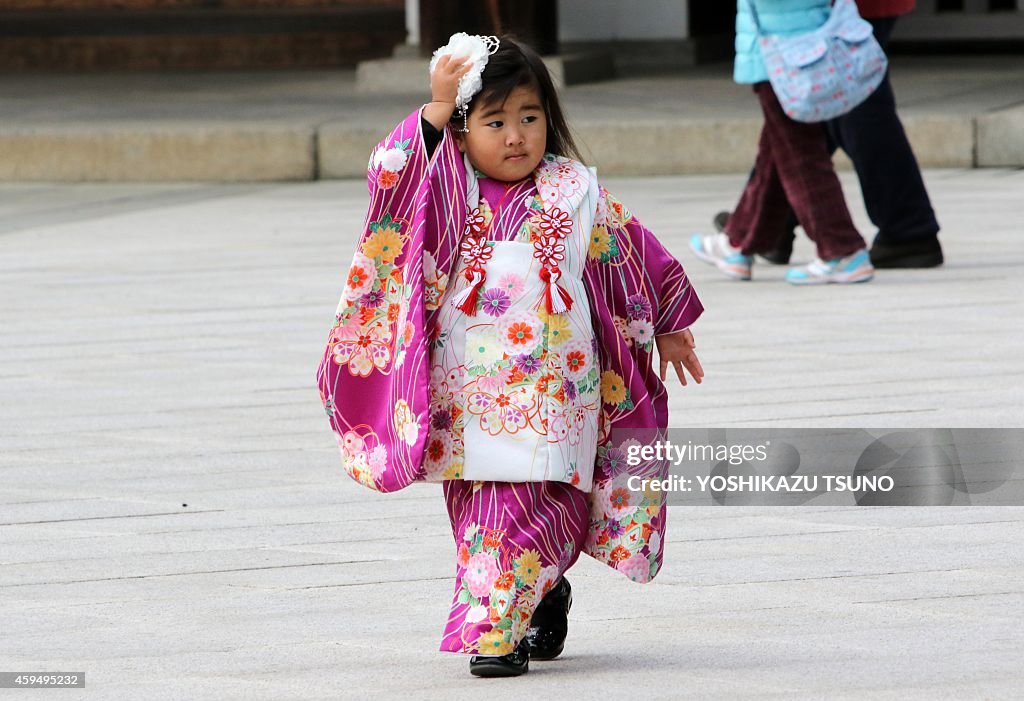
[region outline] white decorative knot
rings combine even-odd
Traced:
[[[492,36],[469,35],[461,32],[452,35],[447,45],[436,50],[431,61],[429,69],[432,75],[440,58],[446,54],[456,58],[467,58],[473,64],[469,71],[460,78],[456,103],[457,108],[464,114],[471,100],[482,88],[482,74],[488,62],[488,57],[496,52],[500,45],[499,38]]]

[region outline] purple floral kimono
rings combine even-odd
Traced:
[[[472,169],[447,128],[438,147],[428,155],[417,109],[380,142],[368,166],[370,207],[318,373],[321,397],[341,451],[343,467],[352,478],[370,488],[389,493],[417,481],[442,481],[457,550],[456,591],[441,650],[486,655],[507,654],[522,640],[537,604],[582,551],[638,582],[648,582],[661,567],[666,515],[660,492],[632,492],[625,484],[630,475],[660,476],[626,464],[622,436],[642,439],[667,426],[667,395],[653,362],[654,337],[687,329],[704,310],[681,266],[629,211],[597,183],[596,172],[573,160],[547,154],[529,181],[510,185],[491,181]]]

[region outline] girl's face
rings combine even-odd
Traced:
[[[514,182],[528,177],[542,160],[546,148],[547,134],[547,123],[540,96],[536,88],[529,86],[519,86],[512,91],[504,104],[494,102],[484,103],[474,106],[468,117],[469,133],[457,133],[460,150],[467,154],[473,166],[490,178],[507,182]]]

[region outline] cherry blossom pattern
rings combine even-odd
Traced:
[[[334,362],[339,365],[346,365],[353,376],[368,377],[374,368],[384,370],[391,359],[390,336],[383,324],[378,323],[363,327],[357,327],[353,324],[336,326],[332,333],[331,340]]]
[[[531,414],[535,413],[536,409],[534,398],[526,388],[517,388],[491,393],[483,391],[472,391],[468,394],[466,408],[468,413],[479,417],[479,427],[493,437],[504,433],[515,434],[529,426]]]
[[[549,154],[542,160],[535,177],[539,193],[544,201],[549,204],[557,203],[561,198],[569,198],[582,189],[585,179],[572,161],[556,157]]]

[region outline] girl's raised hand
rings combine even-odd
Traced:
[[[473,64],[466,58],[454,58],[450,55],[443,55],[438,61],[430,78],[432,98],[433,101],[447,103],[454,105],[457,97],[459,80],[470,70]]]
[[[442,130],[451,117],[455,110],[460,78],[471,69],[472,63],[466,58],[453,58],[450,54],[440,57],[430,77],[432,99],[431,103],[424,108],[423,117],[437,129]]]
[[[682,385],[687,385],[687,380],[683,371],[684,367],[697,383],[701,384],[704,373],[699,360],[695,352],[695,342],[692,334],[688,329],[681,332],[655,337],[660,361],[660,379],[665,382],[668,365],[672,364]]]

